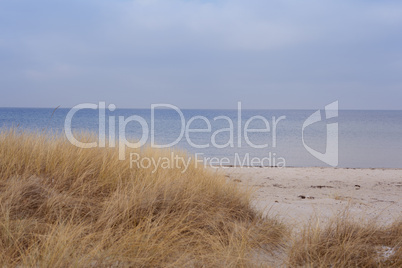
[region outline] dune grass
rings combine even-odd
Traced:
[[[303,227],[300,233],[295,236],[288,249],[288,267],[402,267],[402,220],[398,220],[388,226],[384,226],[378,223],[374,220],[357,219],[346,210],[336,215],[321,226],[318,221],[310,221],[308,225]]]
[[[266,217],[252,207],[250,192],[240,188],[215,172],[193,164],[185,171],[181,167],[153,170],[130,165],[129,160],[119,161],[117,148],[103,148],[81,149],[72,145],[62,137],[31,133],[13,129],[3,131],[0,135],[0,261],[2,267],[217,267],[273,267],[281,265],[287,267],[402,267],[402,221],[397,221],[389,226],[381,226],[373,222],[356,221],[347,213],[340,214],[322,225],[311,222],[306,226],[298,226],[292,235],[287,226],[274,218]],[[156,158],[170,155],[170,151],[149,149],[127,150],[127,159],[130,152],[140,153],[141,157]],[[84,134],[79,139],[96,140],[96,136]]]
[[[0,138],[0,262],[3,266],[54,267],[76,266],[85,267],[234,267],[253,265],[253,251],[270,251],[281,246],[285,226],[274,219],[265,218],[250,206],[250,194],[227,182],[224,177],[192,164],[185,173],[179,168],[159,169],[154,173],[149,169],[130,167],[129,161],[119,161],[117,148],[79,149],[61,137],[21,132],[14,129],[1,132]],[[132,149],[126,153],[137,152],[143,157],[159,157],[171,152],[146,149],[141,151]],[[92,135],[83,135],[81,139],[96,140]]]

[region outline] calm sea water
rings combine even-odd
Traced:
[[[307,167],[314,166],[324,167],[329,165],[317,159],[308,152],[303,144],[302,135],[303,123],[315,110],[243,110],[239,121],[238,110],[182,110],[184,122],[176,111],[169,109],[155,110],[154,119],[154,135],[156,144],[165,144],[172,143],[180,137],[183,121],[186,125],[191,118],[195,118],[190,125],[191,129],[204,129],[208,127],[205,120],[210,122],[211,130],[206,132],[194,132],[188,133],[188,139],[185,134],[175,146],[192,154],[198,154],[203,157],[229,158],[230,164],[238,164],[235,159],[243,161],[248,154],[249,158],[265,159],[264,165],[277,165],[279,161],[287,166]],[[304,143],[320,153],[325,153],[327,138],[327,124],[337,122],[339,127],[339,167],[362,168],[402,168],[402,111],[362,111],[340,110],[339,117],[320,121],[309,126],[304,129]],[[61,135],[65,135],[64,130],[65,119],[70,109],[58,109],[53,114],[53,109],[37,108],[0,108],[0,125],[2,129],[13,127],[31,131],[37,131],[56,132]],[[98,133],[99,129],[99,111],[95,110],[85,109],[77,112],[72,119],[72,131],[87,131]],[[115,136],[119,134],[118,127],[119,117],[126,119],[130,116],[136,115],[144,119],[151,128],[151,109],[118,109],[113,112],[106,110],[106,133],[109,133],[109,118],[115,118]],[[151,142],[151,133],[144,133],[140,124],[134,121],[127,124],[125,128],[127,138],[131,141],[138,140],[146,134],[147,142]],[[270,132],[249,132],[248,137],[249,142],[256,145],[268,145],[264,148],[257,148],[248,144],[243,132],[247,121],[254,116],[261,117],[250,122],[248,128],[259,129],[267,127],[261,116],[267,120]],[[287,117],[278,122],[276,128],[276,137],[274,137],[273,118]],[[228,144],[225,148],[218,148],[210,141],[215,132],[214,141],[218,146]],[[207,148],[195,148],[191,143],[198,145],[202,145]],[[241,135],[239,144],[239,123],[241,128]],[[227,119],[215,119],[222,115]],[[233,132],[229,129],[233,123]]]

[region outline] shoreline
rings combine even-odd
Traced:
[[[207,167],[215,169],[237,168],[270,168],[277,169],[298,168],[302,168],[323,169],[343,169],[364,170],[398,170],[402,171],[402,168],[396,168],[376,167],[331,167],[311,166],[287,166],[283,167],[277,166],[250,166],[246,165],[242,166],[234,165],[212,165]]]
[[[402,218],[402,169],[365,168],[367,169],[351,168],[305,167],[265,168],[259,167],[224,167],[212,169],[216,172],[223,173],[229,181],[233,181],[241,187],[252,191],[253,205],[267,214],[276,216],[288,222],[302,223],[314,219],[324,222],[330,218],[348,209],[351,214],[363,220],[372,220],[377,219],[379,223],[386,224]]]

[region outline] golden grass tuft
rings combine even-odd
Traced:
[[[373,221],[358,220],[352,217],[347,210],[337,215],[321,226],[318,219],[315,223],[312,221],[306,226],[296,236],[289,247],[288,254],[288,262],[290,267],[402,267],[402,220],[397,221],[389,226],[382,226]]]
[[[179,168],[160,169],[153,173],[151,169],[131,168],[128,160],[119,162],[117,148],[103,148],[81,149],[72,145],[62,137],[23,132],[17,129],[3,131],[0,136],[0,263],[4,266],[18,266],[63,267],[67,266],[94,267],[179,267],[224,267],[253,266],[253,252],[258,251],[270,252],[281,247],[285,226],[274,219],[265,218],[251,206],[249,193],[239,189],[234,183],[227,182],[224,177],[192,164],[186,172]],[[141,151],[132,149],[126,153],[137,152],[143,157],[161,157],[171,152],[147,149]],[[82,135],[81,139],[96,140],[94,135]]]

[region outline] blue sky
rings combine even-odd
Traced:
[[[0,107],[71,107],[79,103],[104,101],[115,104],[119,108],[149,108],[151,103],[169,103],[182,108],[237,108],[237,101],[242,101],[244,108],[279,109],[297,109],[320,108],[338,99],[341,109],[401,109],[402,91],[402,1],[342,0],[279,0],[275,1],[259,0],[204,1],[156,0],[123,1],[101,0],[78,1],[40,0],[0,0]]]

